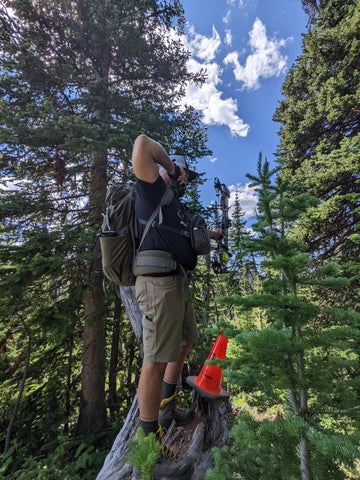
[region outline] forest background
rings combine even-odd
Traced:
[[[0,259],[0,409],[1,479],[94,479],[125,418],[136,390],[140,363],[139,350],[121,304],[110,284],[104,289],[97,241],[108,183],[132,178],[130,160],[133,141],[140,131],[162,142],[166,149],[186,155],[192,165],[208,154],[206,129],[194,108],[179,109],[186,84],[203,81],[205,72],[195,75],[186,70],[187,52],[173,31],[184,29],[183,9],[179,1],[46,0],[2,0],[0,16],[0,110],[1,228]],[[359,250],[360,93],[359,88],[360,26],[360,0],[302,0],[309,21],[300,56],[291,67],[282,87],[283,98],[273,116],[279,124],[278,168],[271,171],[267,160],[259,156],[257,172],[249,172],[249,179],[259,194],[258,213],[253,235],[247,230],[237,198],[229,233],[229,254],[216,248],[212,258],[202,258],[192,280],[196,312],[203,337],[186,365],[186,374],[197,375],[220,328],[224,327],[230,339],[224,373],[234,406],[234,422],[228,447],[214,451],[214,469],[209,470],[206,478],[283,479],[333,479],[358,478],[359,474]],[[191,211],[200,211],[211,222],[222,221],[216,208],[204,209],[198,202],[197,185],[187,194]],[[219,259],[224,273],[214,273],[210,264]]]

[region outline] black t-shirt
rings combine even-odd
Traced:
[[[197,256],[192,248],[190,239],[176,232],[189,227],[189,219],[185,207],[174,197],[170,204],[162,208],[163,214],[163,225],[169,226],[177,230],[175,231],[170,231],[163,228],[152,227],[147,234],[140,249],[141,251],[146,250],[161,250],[171,253],[176,260],[185,268],[192,271],[196,266],[197,260]],[[152,184],[137,179],[136,184],[135,207],[135,213],[138,219],[148,220],[148,219],[159,204],[166,189],[166,185],[163,179],[159,176],[157,180]],[[145,228],[145,224],[139,223],[138,226],[140,239]]]

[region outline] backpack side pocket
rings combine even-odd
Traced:
[[[119,232],[106,231],[99,234],[102,257],[102,266],[104,275],[112,282],[125,286],[134,285],[135,282],[135,278],[132,272],[132,256],[129,251],[129,227],[125,227]]]
[[[191,219],[190,225],[191,237],[191,243],[193,248],[197,255],[204,255],[210,252],[211,245],[210,238],[208,233],[207,226],[205,220],[201,216],[196,214]]]

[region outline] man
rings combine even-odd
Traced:
[[[186,271],[195,269],[197,258],[189,238],[180,234],[188,224],[187,212],[178,199],[183,195],[188,183],[198,175],[189,170],[183,157],[175,157],[173,162],[161,145],[145,135],[140,135],[135,141],[133,148],[132,163],[136,178],[135,212],[139,222],[140,238],[148,219],[159,204],[168,185],[172,185],[176,193],[168,205],[162,208],[160,225],[152,227],[147,234],[140,248],[140,252],[162,252],[170,262],[168,271],[161,273],[142,275],[137,276],[135,288],[136,296],[143,314],[143,328],[144,358],[138,388],[138,397],[141,425],[146,435],[154,431],[161,440],[165,428],[170,424],[172,415],[178,423],[186,424],[191,418],[181,418],[175,407],[176,388],[187,354],[198,337],[194,310],[188,286]],[[162,455],[154,468],[155,478],[190,478],[192,467],[190,463],[179,459],[171,460],[172,453],[163,448]],[[212,238],[219,238],[223,232],[219,229],[209,233]]]

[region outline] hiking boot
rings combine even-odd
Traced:
[[[184,459],[182,458],[171,450],[162,442],[166,431],[159,425],[156,435],[157,440],[161,442],[161,451],[158,459],[153,468],[153,474],[154,480],[190,480],[194,469],[192,462],[188,459]]]
[[[168,429],[171,424],[172,420],[176,420],[175,421],[176,426],[184,426],[190,423],[193,419],[195,415],[195,411],[193,407],[190,407],[185,409],[181,409],[176,406],[177,391],[170,397],[162,400],[160,404],[159,417],[159,423],[163,428]]]

